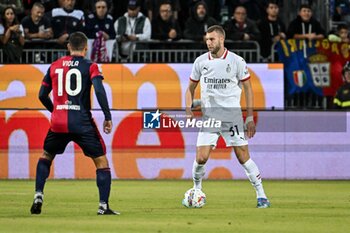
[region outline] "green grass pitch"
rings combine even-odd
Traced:
[[[61,233],[79,232],[83,233],[98,232],[117,232],[121,233],[136,232],[171,233],[194,232],[209,233],[228,232],[281,233],[310,232],[314,233],[327,232],[345,233],[350,231],[350,181],[276,181],[264,180],[265,192],[269,195],[272,205],[270,209],[256,209],[255,192],[248,181],[204,181],[203,189],[207,196],[207,203],[202,209],[188,209],[180,205],[184,192],[192,186],[192,181],[113,181],[110,202],[112,208],[121,212],[121,216],[97,216],[98,198],[98,193],[95,181],[91,180],[48,180],[45,190],[44,202],[42,214],[37,216],[31,216],[29,210],[32,202],[34,185],[34,181],[16,180],[0,180],[0,233],[8,233],[57,232]]]

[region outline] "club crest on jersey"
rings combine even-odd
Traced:
[[[231,69],[230,64],[227,64],[226,72],[229,73],[231,72]]]

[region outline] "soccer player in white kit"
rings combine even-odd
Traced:
[[[216,130],[201,130],[198,135],[197,143],[196,158],[193,164],[193,176],[194,188],[202,189],[202,179],[205,173],[205,165],[209,157],[212,150],[215,149],[218,138],[222,136],[228,148],[232,146],[237,157],[251,183],[256,191],[257,199],[257,208],[265,208],[270,207],[270,203],[264,191],[260,174],[258,167],[250,157],[246,137],[250,138],[254,136],[255,132],[255,124],[253,120],[253,94],[250,79],[250,75],[245,60],[241,57],[232,52],[228,51],[224,46],[225,32],[220,25],[215,25],[208,28],[206,35],[206,42],[209,52],[198,57],[194,62],[190,79],[189,85],[186,91],[186,111],[187,117],[192,118],[193,116],[192,108],[194,92],[199,82],[201,86],[201,105],[204,118],[215,118],[221,120],[223,124],[221,128]],[[240,102],[242,87],[244,88],[247,107],[247,117],[244,125],[243,121]],[[246,127],[246,132],[243,131]]]

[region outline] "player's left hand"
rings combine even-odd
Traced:
[[[247,129],[246,134],[248,138],[252,138],[255,134],[256,133],[256,129],[254,121],[250,121],[246,123],[246,127]]]
[[[105,120],[103,124],[103,129],[104,133],[108,134],[111,133],[112,127],[113,125],[111,120],[107,121]]]

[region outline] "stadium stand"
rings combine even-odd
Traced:
[[[157,40],[139,41],[132,42],[130,56],[126,58],[119,55],[120,51],[112,39],[108,41],[107,49],[111,59],[109,61],[113,63],[123,63],[127,62],[136,63],[192,63],[195,57],[202,53],[207,51],[204,43],[200,41],[194,41],[187,38],[176,41],[161,41]],[[45,40],[33,39],[28,41],[26,39],[21,59],[17,62],[28,64],[50,63],[60,57],[67,54],[64,42],[63,46],[58,46],[57,39]],[[242,41],[231,41],[229,40],[225,42],[228,49],[235,52],[245,58],[248,63],[259,63],[268,61],[272,63],[281,62],[277,54],[276,47],[277,43],[272,44],[271,48],[263,45],[254,40]],[[315,0],[310,2],[314,13],[314,18],[318,20],[327,33],[334,31],[338,25],[346,23],[345,19],[337,17],[337,5],[336,1],[327,1]],[[296,93],[292,98],[286,98],[286,108],[297,109],[303,108],[324,109],[328,108],[328,97],[322,97],[312,92]],[[298,13],[297,8],[301,4],[305,4],[306,1],[298,1],[276,0],[280,9],[280,19],[287,25],[294,19]],[[171,1],[175,4],[176,14],[180,22],[182,33],[185,31],[185,21],[191,17],[191,10],[199,1],[195,1],[185,4],[181,1]],[[228,1],[222,2],[217,6],[221,8],[221,14],[215,17],[221,24],[230,19],[234,11],[232,7],[236,1]],[[125,13],[130,0],[124,0],[117,9],[110,4],[114,24],[117,19],[115,12],[116,10]],[[61,6],[65,0],[61,1],[42,1],[49,16],[50,10]],[[135,1],[140,4],[141,12],[148,16],[149,1]],[[271,58],[266,60],[261,57],[262,53],[261,49],[266,49],[271,51]],[[2,48],[0,46],[0,64],[6,62],[7,58]],[[28,15],[31,6],[28,1],[24,3],[25,11],[21,16]],[[259,6],[260,10],[253,18],[257,15],[265,15],[264,9]],[[82,9],[81,5],[82,1],[77,1],[75,9]],[[212,5],[215,1],[204,0],[205,4]],[[251,16],[252,9],[247,6],[248,17]],[[207,13],[211,16],[215,15],[210,7]],[[40,59],[35,58],[40,54]],[[261,1],[265,3],[269,1]],[[87,18],[87,13],[84,18]]]

